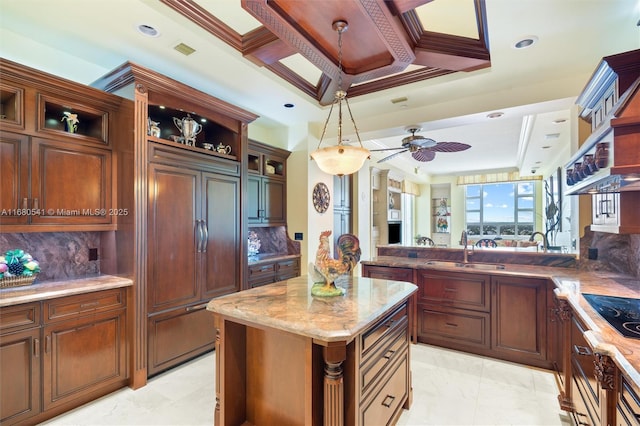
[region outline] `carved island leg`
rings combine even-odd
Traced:
[[[574,410],[574,406],[572,400],[571,379],[572,381],[571,370],[572,366],[571,361],[572,348],[570,336],[571,336],[571,324],[572,312],[569,304],[566,299],[558,299],[558,310],[556,314],[559,320],[563,335],[563,347],[561,352],[563,367],[563,385],[558,396],[558,400],[560,404],[560,409],[570,412]]]
[[[221,426],[220,413],[220,394],[221,390],[220,387],[221,365],[222,360],[220,355],[221,353],[220,349],[221,345],[221,333],[220,335],[221,320],[218,315],[214,315],[215,339],[215,352],[216,356],[215,363],[215,371],[216,369],[215,378],[215,396],[214,419],[214,425]]]
[[[327,346],[323,348],[324,368],[325,373],[324,380],[324,426],[344,426],[344,413],[345,409],[344,396],[343,363],[346,358],[346,347],[343,342],[340,346]]]

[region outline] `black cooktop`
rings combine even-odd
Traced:
[[[610,296],[587,294],[582,294],[592,307],[614,328],[625,337],[640,339],[640,299]]]

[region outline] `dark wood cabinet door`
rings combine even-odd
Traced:
[[[253,224],[262,222],[264,216],[262,182],[262,177],[249,175],[247,179],[247,198],[246,207],[248,223]]]
[[[30,202],[29,169],[29,138],[24,135],[0,131],[0,180],[2,188],[0,192],[0,209],[2,213],[0,217],[0,224],[4,225],[11,224],[26,224],[30,219],[29,209],[31,208]]]
[[[179,308],[159,314],[150,316],[148,320],[148,374],[151,376],[213,349],[215,344],[215,330],[212,313],[206,310],[206,303]]]
[[[148,254],[149,262],[147,299],[149,312],[155,312],[190,303],[199,301],[198,274],[199,257],[197,251],[200,228],[200,201],[198,197],[201,177],[199,172],[184,168],[152,163],[149,167],[148,242]]]
[[[264,205],[265,213],[265,221],[271,224],[286,224],[286,181],[282,180],[265,178],[263,181]]]
[[[44,331],[43,366],[43,393],[44,409],[52,409],[78,398],[91,399],[91,392],[104,392],[106,386],[113,385],[114,389],[124,385],[127,379],[127,367],[126,318],[124,308],[119,310],[81,317],[45,326]]]
[[[203,186],[204,192],[201,198],[203,202],[203,213],[206,241],[202,248],[203,265],[202,292],[201,299],[208,299],[240,290],[240,249],[242,245],[239,233],[240,227],[239,178],[228,176],[209,174],[203,174]]]
[[[547,299],[546,288],[547,280],[505,276],[491,276],[492,292],[492,350],[500,357],[510,358],[514,361],[536,366],[536,361],[542,362],[542,366],[549,367],[546,363],[547,355],[546,332],[546,303]]]
[[[35,328],[0,337],[0,423],[8,425],[23,421],[41,412],[40,395],[41,384],[40,379],[40,328]]]
[[[105,149],[38,138],[32,138],[31,168],[32,208],[44,209],[44,214],[33,216],[31,222],[35,224],[109,224],[115,216],[111,210],[112,206],[111,182],[112,176],[111,152]]]

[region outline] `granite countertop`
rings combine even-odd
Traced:
[[[108,289],[132,286],[134,282],[130,279],[117,276],[107,275],[98,275],[82,278],[56,281],[36,282],[31,285],[6,288],[0,290],[0,307],[3,307],[26,303],[79,294]]]
[[[529,265],[512,264],[504,263],[504,269],[482,270],[454,266],[455,262],[447,262],[434,265],[427,265],[428,259],[418,259],[389,256],[381,256],[369,261],[361,262],[366,264],[384,266],[439,270],[497,275],[507,275],[551,279],[556,287],[555,292],[558,298],[566,299],[576,314],[583,320],[590,330],[585,333],[585,337],[595,351],[610,356],[627,376],[638,386],[640,386],[640,339],[628,338],[620,334],[602,317],[597,312],[581,294],[584,293],[640,299],[640,279],[630,275],[601,271],[583,271],[575,268]]]
[[[245,323],[274,328],[326,342],[339,341],[350,341],[383,314],[406,299],[417,290],[417,286],[410,283],[358,277],[342,276],[336,280],[336,285],[346,289],[345,296],[327,297],[316,297],[311,295],[312,280],[306,275],[216,298],[210,301],[207,306],[208,310]]]
[[[276,260],[285,260],[295,258],[300,258],[301,256],[300,254],[266,253],[261,253],[255,256],[248,256],[248,265],[255,265],[263,263],[270,262]]]

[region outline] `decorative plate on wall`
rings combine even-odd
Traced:
[[[326,212],[329,206],[330,200],[330,194],[327,186],[323,183],[317,183],[314,187],[312,196],[313,198],[313,205],[317,212],[322,213]]]

